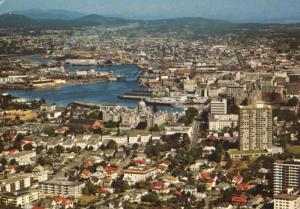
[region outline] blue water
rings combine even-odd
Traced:
[[[74,101],[88,102],[97,103],[114,104],[123,105],[130,107],[136,107],[139,101],[133,100],[127,100],[119,99],[118,96],[132,91],[145,91],[146,89],[137,85],[138,84],[136,80],[129,79],[125,80],[121,80],[101,83],[77,84],[71,85],[67,85],[60,87],[49,89],[20,90],[11,90],[6,92],[16,96],[30,99],[43,98],[45,99],[47,103],[54,103],[65,106]],[[137,73],[140,69],[135,66],[131,65],[126,65],[122,66],[107,66],[103,67],[91,66],[93,67],[85,66],[74,66],[64,68],[67,70],[84,70],[93,69],[99,71],[111,71],[117,74],[122,75],[129,74],[127,73],[133,74]]]

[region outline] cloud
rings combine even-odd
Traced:
[[[5,0],[0,0],[0,6],[5,3]]]

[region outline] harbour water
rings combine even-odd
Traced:
[[[22,90],[14,90],[4,91],[12,95],[24,98],[31,99],[44,98],[47,103],[54,103],[65,106],[74,101],[86,102],[104,104],[114,104],[126,106],[131,107],[136,107],[139,101],[137,100],[130,100],[122,99],[118,98],[118,96],[134,91],[146,91],[147,89],[143,87],[138,86],[137,80],[131,78],[105,82],[99,83],[90,83],[67,85],[62,86],[55,88],[44,89]],[[65,67],[66,70],[86,70],[93,69],[97,71],[104,71],[113,72],[118,75],[123,76],[128,75],[128,74],[137,76],[137,75],[140,70],[139,68],[133,65],[123,65],[119,66],[73,66]],[[159,106],[158,109],[163,110],[176,111],[180,111],[180,109],[175,109],[168,107]]]
[[[65,106],[74,101],[78,101],[85,102],[114,104],[123,105],[131,107],[135,107],[139,101],[118,99],[118,96],[124,93],[134,91],[144,91],[146,88],[139,87],[137,81],[133,79],[126,79],[122,80],[108,82],[98,83],[88,83],[82,84],[66,85],[55,88],[44,89],[22,90],[11,90],[6,92],[15,96],[31,99],[41,98],[45,99],[47,103],[54,103]],[[111,71],[117,74],[122,75],[135,73],[140,70],[140,69],[135,66],[131,65],[125,65],[121,66],[107,66],[103,67],[91,66],[72,66],[64,68],[67,70],[84,70],[93,69],[99,71]]]

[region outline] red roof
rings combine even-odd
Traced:
[[[176,191],[174,194],[175,196],[179,197],[183,194],[179,191]]]
[[[247,183],[241,183],[237,185],[237,190],[240,191],[244,191],[249,189],[250,185]]]
[[[162,162],[169,166],[170,164],[171,166],[171,161],[167,160],[165,160]]]
[[[101,188],[96,191],[98,193],[110,193],[110,191],[106,189]]]
[[[105,167],[105,170],[107,174],[111,175],[117,172],[118,171],[114,168],[110,166],[106,166],[108,167]]]
[[[160,190],[164,190],[165,189],[165,185],[163,183],[159,182],[154,182],[151,187],[153,188],[151,189]]]
[[[61,205],[65,205],[64,206],[72,204],[72,200],[68,199],[65,198],[61,196],[58,196],[54,198],[54,201]]]
[[[207,179],[206,182],[211,184],[215,181],[213,179]]]
[[[238,183],[242,181],[243,179],[243,177],[239,175],[238,176],[234,176],[233,178],[233,182],[234,181]]]
[[[247,202],[246,197],[242,196],[232,196],[232,202],[235,203],[246,204]]]
[[[136,164],[145,164],[145,161],[143,160],[133,160],[133,163]]]
[[[206,171],[202,172],[201,174],[204,179],[208,179],[210,175],[210,173]]]

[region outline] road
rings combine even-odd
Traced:
[[[199,143],[199,141],[201,134],[201,125],[203,124],[207,124],[207,122],[205,122],[201,116],[204,111],[208,111],[209,107],[209,105],[206,105],[199,113],[197,117],[194,119],[193,126],[193,132],[191,142],[189,149],[190,149],[195,146]]]

